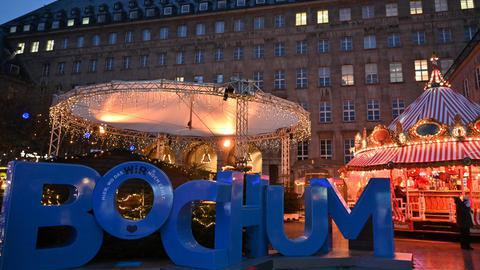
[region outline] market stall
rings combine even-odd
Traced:
[[[480,171],[480,106],[451,89],[449,84],[444,79],[437,65],[438,58],[432,57],[432,74],[423,94],[409,106],[388,126],[379,125],[367,136],[366,130],[356,135],[354,152],[355,156],[343,169],[342,173],[348,186],[348,199],[351,204],[355,202],[370,178],[382,177],[391,179],[394,216],[397,224],[408,223],[411,230],[415,222],[444,223],[455,223],[455,208],[453,197],[470,196],[474,208],[480,207],[480,191],[479,187]]]

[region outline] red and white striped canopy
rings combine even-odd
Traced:
[[[428,118],[432,118],[441,123],[449,125],[453,125],[454,121],[455,115],[459,114],[464,124],[468,124],[477,118],[480,114],[480,106],[448,87],[435,87],[425,90],[423,94],[407,107],[404,112],[397,117],[389,126],[389,129],[395,130],[398,121],[401,123],[404,130],[407,130],[414,125],[420,120]]]
[[[456,161],[460,161],[466,158],[469,158],[473,160],[480,160],[480,140],[467,140],[465,141],[440,141],[424,142],[417,144],[402,146],[397,146],[393,145],[386,147],[375,148],[359,152],[347,165],[348,168],[358,168],[367,169],[370,167],[384,166],[391,162],[394,164],[431,163],[435,162]]]

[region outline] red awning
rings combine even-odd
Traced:
[[[347,165],[347,167],[363,168],[387,165],[390,161],[394,164],[428,163],[435,162],[455,161],[467,158],[474,160],[480,160],[480,141],[476,140],[474,141],[460,141],[434,142],[402,146],[394,146],[390,147],[373,149],[358,153]]]

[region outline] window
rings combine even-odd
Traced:
[[[59,29],[60,27],[60,21],[56,20],[52,22],[52,24],[51,28],[54,29]]]
[[[402,67],[402,63],[398,62],[394,62],[389,64],[390,82],[392,83],[396,83],[403,82],[403,76]]]
[[[421,14],[423,13],[422,2],[423,1],[410,1],[410,14],[412,15]]]
[[[258,44],[260,45],[255,45],[254,48],[254,58],[256,59],[260,59],[264,58],[264,45],[262,44]]]
[[[114,58],[112,57],[107,57],[105,60],[105,70],[108,71],[112,71],[114,68]]]
[[[344,21],[350,21],[351,19],[351,9],[349,8],[343,8],[339,10],[339,20],[343,22]]]
[[[113,21],[117,22],[122,21],[123,17],[123,13],[121,12],[117,12],[115,13],[114,13],[113,17]]]
[[[82,36],[81,36],[77,38],[77,47],[79,48],[83,48],[85,45],[85,38]]]
[[[393,48],[400,47],[401,42],[400,41],[400,34],[398,33],[393,33],[388,35],[388,46],[389,48]]]
[[[167,27],[161,27],[160,30],[159,37],[161,40],[165,40],[169,38],[169,28]]]
[[[463,95],[468,98],[469,96],[469,83],[468,78],[465,78],[463,82]]]
[[[367,120],[370,121],[379,121],[380,119],[380,105],[378,100],[368,100],[367,107]]]
[[[73,19],[68,19],[67,22],[67,27],[71,27],[74,26],[75,22],[75,20]]]
[[[110,33],[108,38],[110,46],[111,45],[113,45],[117,43],[117,37],[118,37],[117,33],[113,32],[115,33]]]
[[[140,58],[140,67],[143,68],[147,68],[149,65],[149,55],[141,55]]]
[[[59,75],[64,75],[65,73],[65,62],[59,62],[57,66],[57,71]]]
[[[235,47],[234,49],[233,56],[234,60],[242,60],[243,58],[243,47]]]
[[[131,69],[131,56],[124,56],[123,59],[123,69],[126,70]]]
[[[278,90],[282,90],[286,88],[286,79],[285,71],[283,70],[276,70],[274,74],[274,89]]]
[[[283,42],[278,42],[274,44],[274,54],[276,57],[280,57],[285,56],[285,43]]]
[[[222,74],[217,74],[216,73],[214,82],[217,83],[224,83],[224,75]]]
[[[98,61],[97,59],[91,59],[89,65],[89,72],[93,73],[97,71],[97,67]]]
[[[405,108],[405,104],[404,100],[397,98],[392,100],[392,115],[393,119],[397,118],[398,116],[404,112]]]
[[[205,50],[196,50],[195,53],[195,63],[198,64],[203,64],[205,62],[204,51]]]
[[[197,25],[196,23],[196,34],[197,36],[201,36],[205,35],[206,30],[205,26],[206,25],[202,23],[198,23]]]
[[[296,88],[299,89],[303,89],[308,87],[308,73],[306,68],[300,68],[296,70]]]
[[[44,22],[40,22],[37,26],[37,31],[44,31],[46,27],[46,23]]]
[[[101,40],[99,35],[94,35],[92,38],[92,45],[95,46],[99,46],[100,44],[100,42]]]
[[[207,11],[208,9],[209,3],[207,2],[201,2],[199,5],[199,11]]]
[[[164,15],[169,16],[167,15],[172,15],[173,11],[172,7],[168,6],[170,7],[164,7],[163,10]]]
[[[31,25],[29,24],[27,24],[23,26],[23,32],[29,32],[31,28]]]
[[[97,23],[102,24],[106,22],[106,14],[99,14],[97,17]]]
[[[341,42],[341,51],[348,52],[346,51],[351,51],[353,50],[353,46],[352,37],[350,36],[345,36],[347,37],[342,37]]]
[[[203,83],[204,81],[204,77],[201,75],[195,75],[194,78],[194,82],[197,83]]]
[[[428,79],[428,61],[426,60],[416,60],[414,61],[415,75],[415,80],[418,81],[427,81]]]
[[[295,26],[303,26],[307,25],[307,13],[305,12],[299,12],[301,13],[296,13],[295,18]]]
[[[65,39],[62,39],[61,47],[62,49],[66,49],[68,48],[69,40],[68,38],[63,38]]]
[[[127,31],[125,34],[125,43],[133,43],[134,39],[134,36],[132,31]]]
[[[176,78],[175,76],[175,81],[182,82],[184,81],[184,77],[182,76],[177,76]]]
[[[297,143],[297,160],[307,160],[308,158],[308,145],[309,145],[308,141],[301,141]]]
[[[351,122],[355,121],[356,116],[355,109],[355,105],[353,101],[351,100],[345,100],[343,103],[343,121],[346,122]]]
[[[153,8],[146,8],[145,11],[145,15],[147,18],[154,17],[155,15],[155,9]]]
[[[374,8],[374,6],[363,6],[362,9],[362,19],[370,19],[375,17]]]
[[[81,71],[81,61],[75,61],[73,62],[73,66],[72,73],[75,74],[79,74]]]
[[[238,19],[234,21],[234,32],[240,32],[244,31],[245,27],[245,24],[243,20],[242,19]]]
[[[322,123],[331,123],[332,121],[332,117],[331,104],[328,102],[322,101],[324,102],[320,102],[319,111],[319,122]]]
[[[245,0],[236,0],[236,6],[239,7],[245,6]]]
[[[46,51],[53,51],[54,49],[54,40],[48,40],[46,46]]]
[[[374,35],[370,35],[368,36],[364,36],[364,49],[375,49],[376,47],[376,37]]]
[[[276,15],[274,20],[274,24],[275,28],[281,28],[285,27],[285,16],[283,15]]]
[[[435,11],[437,12],[441,12],[448,11],[448,5],[447,0],[435,0]]]
[[[263,17],[255,17],[254,20],[254,28],[255,30],[264,29],[265,27],[265,18]]]
[[[319,70],[319,87],[329,87],[331,84],[330,72],[330,68],[328,67],[320,67]]]
[[[415,31],[417,32],[413,32],[412,37],[412,43],[415,45],[422,45],[426,44],[426,36],[424,31]]]
[[[258,4],[265,4],[265,0],[256,0],[255,3]]]
[[[264,87],[264,75],[263,71],[254,71],[253,74],[253,79],[258,88],[263,89]]]
[[[320,10],[318,11],[317,12],[317,24],[325,24],[329,22],[329,19],[328,10]]]
[[[214,57],[215,61],[222,61],[224,58],[223,48],[216,48],[214,52]]]
[[[181,5],[181,13],[186,14],[184,13],[189,13],[190,11],[190,5],[188,4],[184,4],[186,5]]]
[[[342,65],[341,70],[342,76],[342,80],[341,85],[343,86],[347,86],[354,85],[354,78],[353,65]]]
[[[44,77],[48,77],[50,73],[50,65],[49,63],[45,63],[44,65],[43,63],[42,70],[42,76]]]
[[[320,158],[323,159],[332,159],[333,154],[332,153],[332,140],[328,139],[320,139]]]
[[[478,29],[476,28],[478,27],[472,26],[467,26],[466,28],[465,26],[464,38],[465,36],[465,41],[468,41],[472,40],[474,36]]]
[[[325,39],[320,39],[318,42],[318,52],[321,53],[328,53],[329,51],[330,46],[329,45],[329,40]]]
[[[464,9],[473,9],[475,7],[474,4],[474,0],[460,0],[461,7],[462,11]]]
[[[16,54],[23,54],[25,50],[25,43],[23,42],[17,44]]]
[[[370,63],[365,65],[365,80],[366,84],[377,84],[378,82],[378,73],[377,64],[375,63]]]
[[[86,17],[82,18],[82,25],[88,25],[90,22],[90,17]]]
[[[159,53],[158,56],[157,62],[159,66],[163,66],[167,65],[167,54],[165,53]]]
[[[305,40],[301,40],[303,41],[297,41],[296,44],[296,53],[299,54],[307,54],[307,41]]]
[[[446,73],[449,69],[453,63],[453,60],[451,59],[444,59],[440,60],[440,67],[442,74],[446,74]]]
[[[129,19],[134,20],[138,19],[139,17],[139,12],[136,10],[132,11],[130,11],[129,14]]]
[[[354,155],[352,150],[353,150],[355,146],[355,142],[354,139],[345,139],[344,142],[344,163],[347,164],[352,158],[353,160]]]
[[[11,26],[9,32],[12,33],[16,33],[17,31],[17,26]]]
[[[181,64],[185,64],[185,58],[184,53],[183,51],[179,51],[178,53],[177,51],[176,60],[176,64],[181,65]]]
[[[177,36],[181,38],[183,38],[187,37],[187,26],[185,25],[179,25],[177,28]]]
[[[386,11],[386,16],[389,17],[398,16],[398,4],[396,3],[390,3],[385,5]]]
[[[219,21],[215,22],[215,32],[216,34],[220,34],[225,32],[225,22],[223,21]]]
[[[142,32],[142,40],[145,41],[150,41],[151,39],[151,33],[150,29],[144,29]]]
[[[32,41],[31,48],[30,52],[33,53],[37,53],[39,49],[39,41],[34,41],[33,43]]]
[[[443,44],[452,42],[452,33],[450,29],[446,28],[442,28],[438,29],[438,42]]]

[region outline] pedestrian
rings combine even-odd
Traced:
[[[456,221],[460,234],[460,244],[462,249],[469,250],[473,250],[470,244],[471,243],[470,234],[470,229],[473,225],[471,214],[470,202],[467,196],[463,201],[458,197],[455,197],[454,199],[456,207]]]

